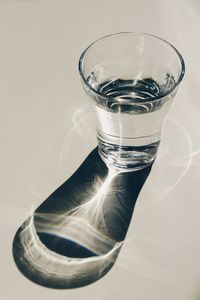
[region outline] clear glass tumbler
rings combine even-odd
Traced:
[[[116,168],[125,171],[139,170],[152,163],[155,159],[160,142],[163,123],[169,109],[173,101],[185,71],[184,60],[176,48],[166,41],[153,35],[142,33],[125,32],[110,35],[99,39],[90,45],[82,54],[79,61],[79,70],[85,90],[91,99],[92,105],[96,116],[97,126],[97,134],[99,154],[110,168]]]

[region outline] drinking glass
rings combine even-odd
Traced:
[[[185,70],[184,61],[181,55],[175,47],[166,41],[158,37],[144,33],[124,32],[110,35],[99,39],[92,43],[82,54],[79,61],[79,70],[84,89],[89,96],[96,117],[98,146],[99,154],[109,168],[113,168],[125,171],[139,170],[149,165],[155,160],[160,142],[163,124],[167,114],[173,102],[179,86],[183,78]]]

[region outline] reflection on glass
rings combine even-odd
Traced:
[[[183,59],[179,52],[170,44],[162,39],[148,34],[140,33],[126,32],[111,35],[101,38],[90,45],[83,53],[79,62],[79,70],[83,86],[91,101],[94,113],[96,117],[99,152],[102,159],[111,167],[127,170],[136,170],[144,168],[155,160],[160,142],[163,123],[168,112],[172,104],[180,83],[184,75],[185,68]]]

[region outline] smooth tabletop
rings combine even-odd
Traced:
[[[60,300],[77,300],[90,298],[94,300],[126,299],[149,300],[200,300],[200,203],[199,199],[200,157],[200,104],[199,100],[200,38],[200,0],[162,0],[144,1],[126,0],[122,1],[60,0],[0,0],[0,145],[0,300],[33,300],[37,299]],[[18,271],[12,256],[12,242],[17,229],[36,207],[43,201],[78,168],[81,163],[96,145],[95,128],[93,117],[80,82],[77,65],[80,54],[94,40],[105,35],[124,31],[136,31],[145,32],[160,36],[176,46],[183,56],[186,64],[186,74],[174,104],[166,120],[163,132],[162,141],[157,160],[139,196],[127,237],[115,266],[107,275],[95,283],[83,288],[68,290],[55,290],[42,287],[31,282]]]

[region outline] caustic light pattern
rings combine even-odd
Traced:
[[[13,244],[13,254],[15,262],[20,271],[28,278],[34,282],[47,287],[60,289],[81,287],[96,281],[107,273],[113,266],[118,256],[127,232],[138,195],[151,169],[151,166],[141,170],[133,172],[120,172],[119,170],[109,169],[99,156],[97,147],[90,154],[79,168],[67,181],[48,197],[22,225],[16,234]]]

